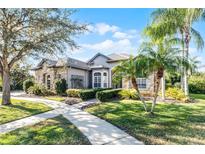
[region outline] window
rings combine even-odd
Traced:
[[[47,75],[47,88],[50,89],[51,87],[51,85],[50,82],[51,84],[50,79],[50,75]]]
[[[101,73],[100,72],[96,72],[95,74],[94,72],[94,88],[100,88],[101,86]]]
[[[58,74],[57,77],[59,79],[61,79],[61,74]]]
[[[43,82],[45,85],[46,79],[46,74],[44,72],[43,77]]]
[[[137,81],[138,87],[141,89],[146,89],[146,78],[138,78]]]
[[[76,88],[77,89],[84,88],[84,76],[76,75],[71,75],[71,88]]]
[[[108,83],[107,74],[105,71],[103,74],[103,87],[106,88],[107,88],[108,84],[107,81]]]

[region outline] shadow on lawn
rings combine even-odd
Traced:
[[[197,108],[194,103],[193,105],[179,104],[157,104],[155,112],[155,116],[151,118],[143,111],[143,106],[139,102],[125,103],[120,102],[122,101],[115,102],[113,103],[108,103],[104,105],[102,103],[101,107],[97,107],[92,113],[106,120],[120,128],[124,130],[131,135],[145,142],[145,144],[205,144],[205,133],[203,133],[205,129],[205,124],[204,126],[205,118],[205,106],[203,105],[197,104]]]
[[[42,109],[44,108],[35,108],[27,107],[20,105],[10,105],[10,107],[18,109],[24,111],[32,113],[39,113],[45,110]]]
[[[65,145],[72,144],[70,145],[81,144],[90,144],[89,140],[84,136],[82,135],[78,129],[64,118],[62,116],[58,116],[58,117],[50,119],[47,120],[39,123],[32,126],[29,126],[22,128],[17,129],[11,132],[6,134],[0,135],[0,144],[15,145]]]

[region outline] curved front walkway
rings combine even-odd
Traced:
[[[139,145],[144,144],[118,128],[103,120],[86,112],[79,109],[78,110],[79,106],[74,105],[72,106],[56,101],[49,100],[40,98],[15,97],[14,97],[16,99],[35,101],[40,101],[53,108],[54,110],[22,119],[1,125],[0,126],[0,133],[5,133],[21,127],[23,127],[27,125],[32,125],[41,121],[57,116],[61,114],[78,128],[89,140],[92,144],[97,145],[113,144],[113,145],[117,144],[124,145]],[[81,104],[87,104],[90,102],[84,102]],[[92,102],[93,104],[93,99]]]

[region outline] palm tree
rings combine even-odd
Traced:
[[[138,88],[137,79],[138,77],[142,77],[142,76],[146,75],[146,70],[142,69],[143,67],[142,68],[143,64],[145,66],[146,63],[141,63],[140,61],[140,57],[135,58],[137,57],[130,56],[130,58],[128,60],[124,61],[121,62],[120,65],[119,65],[114,68],[113,69],[113,78],[115,78],[115,80],[124,78],[125,79],[128,81],[131,81],[133,87],[136,91],[139,97],[143,104],[145,110],[147,113],[147,107],[143,97],[142,97]]]
[[[189,62],[188,67],[187,65],[190,75],[192,75],[192,74],[197,72],[198,65],[200,64],[200,61],[199,61],[197,56],[193,57],[191,57],[189,58]]]
[[[156,78],[155,83],[156,87],[153,101],[151,111],[149,112],[153,113],[156,105],[156,101],[157,99],[161,80],[164,75],[165,69],[167,73],[168,72],[173,72],[178,69],[178,64],[180,59],[178,49],[171,46],[173,44],[169,41],[171,40],[164,39],[164,40],[157,41],[145,42],[141,45],[140,50],[140,54],[138,55],[144,57],[144,61],[146,61],[150,64],[149,67],[150,73],[153,73],[154,71]]]
[[[204,9],[180,9],[176,8],[178,9],[158,9],[152,13],[152,22],[151,26],[148,26],[145,31],[147,35],[157,38],[162,38],[168,35],[180,34],[181,39],[179,41],[181,45],[182,51],[182,60],[181,62],[182,64],[184,59],[189,59],[189,47],[191,39],[191,37],[196,45],[197,49],[202,49],[204,46],[204,42],[199,32],[193,28],[193,24],[197,22],[201,19],[205,20],[205,14]],[[184,86],[185,95],[187,96],[189,95],[188,88],[188,82],[187,75],[188,69],[187,67],[183,68],[182,66],[182,72],[184,80]]]

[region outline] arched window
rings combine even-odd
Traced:
[[[96,72],[95,74],[94,72],[94,88],[100,88],[101,86],[101,73],[100,72]]]

